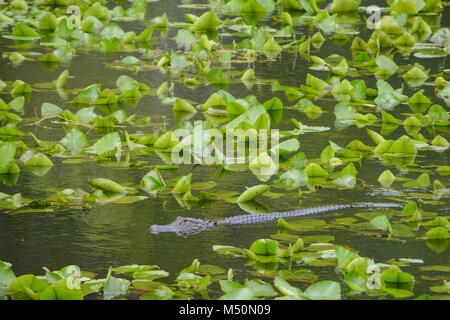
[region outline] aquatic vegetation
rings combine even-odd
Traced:
[[[360,256],[356,253],[343,247],[324,243],[312,243],[305,247],[303,239],[299,238],[296,242],[282,249],[278,241],[270,239],[258,239],[247,249],[215,245],[212,249],[220,254],[243,257],[252,264],[256,271],[255,275],[272,278],[273,286],[268,282],[260,279],[247,280],[242,284],[233,280],[233,269],[226,270],[214,265],[202,264],[196,259],[187,267],[181,270],[173,282],[167,283],[164,278],[169,276],[168,272],[160,269],[157,265],[128,265],[116,267],[110,267],[106,278],[98,279],[94,273],[82,271],[75,265],[67,266],[59,270],[51,271],[44,266],[45,276],[36,276],[31,274],[16,276],[12,270],[12,264],[0,260],[0,294],[10,297],[14,300],[80,300],[87,296],[98,297],[108,300],[133,293],[139,295],[139,299],[145,300],[149,299],[166,300],[183,298],[191,299],[200,295],[204,298],[214,298],[232,300],[272,299],[329,300],[343,299],[347,296],[364,294],[381,297],[390,295],[396,298],[412,297],[415,279],[412,275],[404,271],[393,261],[382,263],[375,263],[372,259]],[[337,282],[328,280],[316,281],[317,277],[312,271],[304,268],[294,269],[296,265],[302,265],[302,261],[306,264],[325,267],[331,265],[336,266],[335,273],[343,279],[345,288]],[[443,286],[432,286],[429,290],[439,293],[447,293],[445,282]],[[289,283],[294,281],[311,283],[304,290]],[[423,271],[431,271],[436,268],[440,271],[448,271],[446,267],[422,267]],[[413,259],[402,259],[403,267],[413,263]],[[278,264],[289,265],[289,269],[278,270]],[[325,264],[317,264],[317,261],[329,261]]]

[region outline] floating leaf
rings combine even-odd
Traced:
[[[444,227],[435,227],[430,230],[425,234],[425,238],[428,239],[449,239],[450,237],[450,235],[448,229]]]
[[[284,173],[280,176],[280,182],[284,184],[285,185],[292,187],[298,187],[302,185],[306,185],[307,181],[308,181],[308,177],[305,172],[294,168]]]
[[[395,179],[395,177],[390,170],[385,170],[380,175],[377,181],[381,183],[384,187],[390,187],[394,181]]]
[[[430,186],[430,182],[429,175],[425,173],[421,175],[414,181],[410,181],[403,184],[403,187],[426,187]]]
[[[117,132],[113,132],[106,135],[100,139],[92,146],[86,149],[86,151],[90,153],[94,153],[99,155],[110,151],[116,151],[116,155],[120,154],[121,146],[121,140],[119,135]]]
[[[95,109],[95,107],[85,107],[76,112],[75,115],[76,119],[77,119],[82,123],[86,124],[89,123],[96,118],[97,118],[97,116],[94,111]]]
[[[274,285],[283,295],[288,296],[292,296],[297,297],[302,294],[301,290],[292,286],[285,280],[277,276],[274,280]]]
[[[257,185],[250,188],[249,188],[241,194],[237,200],[238,203],[243,202],[249,201],[253,200],[260,195],[270,190],[270,186],[266,185]]]
[[[328,176],[328,172],[318,165],[314,163],[310,163],[304,170],[304,171],[308,177],[321,178],[325,178]]]
[[[428,77],[428,75],[420,68],[416,66],[415,66],[408,71],[408,72],[403,75],[403,78],[406,80],[404,81],[419,80],[426,80]]]
[[[32,90],[30,85],[20,80],[16,80],[12,85],[12,89],[10,93],[14,96],[18,96],[30,94]]]
[[[55,82],[56,88],[62,88],[65,84],[66,82],[69,77],[69,72],[68,70],[64,70],[58,77]]]
[[[38,153],[34,155],[26,162],[26,165],[29,167],[49,167],[53,165],[52,161],[44,154],[42,153]]]
[[[300,231],[304,231],[319,230],[321,226],[322,226],[326,225],[326,221],[325,221],[321,219],[299,219],[301,220],[289,222],[292,229]]]
[[[279,250],[279,245],[278,241],[270,239],[259,239],[252,244],[249,249],[252,252],[257,255],[268,256],[277,254]]]
[[[260,280],[254,279],[256,280],[250,280],[246,279],[245,283],[245,287],[250,289],[256,297],[273,297],[278,295],[278,294],[269,283],[266,283]]]
[[[126,189],[119,184],[109,179],[101,178],[95,178],[89,180],[89,183],[96,188],[109,192],[118,193],[126,193]]]
[[[304,295],[314,300],[337,300],[341,299],[341,290],[340,286],[337,282],[331,281],[321,281],[314,284],[309,287],[304,291]]]
[[[151,41],[153,33],[153,29],[152,27],[148,27],[140,33],[138,37],[137,36],[136,41],[139,45],[139,43],[147,43]]]
[[[254,299],[253,291],[247,288],[239,288],[234,290],[227,293],[219,298],[219,300],[250,300]]]
[[[156,168],[149,172],[142,178],[141,183],[142,188],[147,191],[157,191],[163,189],[166,185],[160,174],[159,170]]]
[[[188,192],[190,190],[191,186],[191,178],[192,174],[190,174],[180,178],[175,186],[172,190],[171,192],[173,193],[177,193],[184,194]]]
[[[342,187],[349,188],[353,188],[356,184],[356,176],[347,174],[333,180],[332,182],[337,185]]]
[[[395,0],[391,5],[391,11],[393,14],[397,14],[404,13],[410,15],[415,15],[418,13],[419,9],[417,6],[417,2],[414,0]]]
[[[282,230],[290,230],[291,228],[289,224],[282,218],[278,218],[280,219],[277,219],[277,229]]]
[[[39,22],[38,29],[40,30],[44,30],[53,31],[57,28],[58,24],[58,20],[57,19],[51,12],[48,12],[44,15],[43,15]]]
[[[5,287],[9,287],[12,281],[16,278],[14,272],[9,268],[12,266],[9,262],[0,261],[0,290]]]
[[[206,75],[206,76],[209,82],[213,85],[219,88],[223,88],[227,86],[229,84],[229,80],[224,76],[220,68],[212,68]]]
[[[387,57],[382,55],[379,55],[376,60],[377,65],[381,69],[376,73],[379,75],[385,75],[389,76],[395,73],[398,69],[398,68],[397,64]]]
[[[392,228],[387,217],[384,215],[380,215],[370,220],[370,223],[376,228],[382,230],[386,232],[392,233]]]
[[[23,199],[21,194],[19,193],[9,196],[3,193],[1,194],[0,195],[0,208],[8,210],[14,210],[19,208],[23,206]]]
[[[409,283],[414,281],[414,277],[407,273],[403,272],[402,272],[400,268],[394,265],[392,265],[387,269],[382,272],[380,277],[382,282],[386,282],[398,284],[401,283]]]
[[[351,271],[346,274],[344,281],[352,290],[364,291],[366,288],[366,284],[367,280],[365,278],[360,272],[355,271]]]
[[[424,113],[428,108],[431,104],[431,100],[423,94],[423,90],[421,90],[416,93],[408,100],[408,104],[413,112],[418,113]]]
[[[28,275],[23,275],[16,278],[10,283],[9,290],[9,294],[13,300],[38,300],[38,296],[37,293],[44,291],[48,286],[47,282],[39,279],[33,275],[27,274]]]
[[[255,74],[253,69],[247,69],[242,75],[240,79],[240,80],[244,82],[254,80],[255,78]]]
[[[360,6],[361,0],[333,0],[330,12],[335,13],[347,12],[355,10]]]
[[[281,47],[273,37],[271,37],[265,42],[262,48],[263,51],[267,58],[271,60],[275,59],[282,50],[282,48]]]
[[[76,154],[82,152],[88,145],[87,139],[86,138],[83,132],[76,128],[72,128],[65,136],[65,137],[60,140],[60,143],[66,147],[71,153]]]
[[[419,268],[423,271],[433,271],[446,272],[450,272],[450,266],[442,266],[436,265],[433,265],[429,266],[424,266]]]
[[[431,142],[432,145],[435,146],[447,148],[450,146],[450,143],[443,137],[439,135],[437,135]]]
[[[16,147],[15,145],[11,143],[7,143],[0,148],[0,168],[4,168],[7,165],[12,161],[13,161],[16,153]]]
[[[220,21],[215,12],[215,11],[211,10],[201,15],[193,25],[192,28],[193,31],[205,31],[216,30],[220,22]]]
[[[116,278],[111,275],[112,271],[112,268],[110,267],[108,274],[105,280],[104,289],[103,287],[104,297],[106,300],[110,300],[117,296],[125,294],[129,285],[129,281],[128,280]]]
[[[198,111],[189,103],[186,100],[182,99],[176,99],[174,105],[173,110],[176,111],[181,112],[185,112],[194,113]]]
[[[39,39],[40,37],[39,33],[38,33],[30,27],[25,23],[23,22],[18,22],[14,27],[12,31],[12,37],[8,38],[17,39],[30,40]]]
[[[335,106],[335,110],[334,112],[337,120],[352,120],[356,119],[357,113],[354,107],[347,104],[348,103],[341,102]]]
[[[395,141],[390,140],[386,140],[380,143],[375,149],[376,152],[390,153],[407,154],[416,154],[416,149],[415,145],[413,141],[410,137],[406,136],[401,137]]]

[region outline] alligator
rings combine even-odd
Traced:
[[[377,208],[381,207],[385,208],[394,207],[402,207],[402,205],[394,203],[358,203],[354,204],[328,205],[326,206],[314,207],[283,212],[264,213],[256,214],[248,214],[230,217],[221,220],[215,221],[210,220],[178,216],[172,223],[165,225],[152,225],[150,228],[150,232],[154,234],[165,232],[174,232],[176,235],[185,237],[202,232],[220,225],[235,224],[253,224],[266,222],[281,218],[286,218],[311,215],[337,210],[352,208]]]

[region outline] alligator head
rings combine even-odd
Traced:
[[[214,227],[218,224],[214,221],[201,219],[191,218],[187,218],[178,216],[175,221],[169,224],[165,225],[153,225],[149,228],[151,233],[156,234],[163,232],[175,232],[177,236],[182,236],[187,237],[185,236],[196,234]]]

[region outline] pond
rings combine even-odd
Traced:
[[[448,157],[450,88],[448,63],[450,9],[439,1],[348,1],[351,7],[340,10],[340,1],[281,0],[221,1],[82,1],[0,2],[0,102],[2,117],[0,156],[0,264],[0,295],[7,299],[9,282],[1,278],[10,263],[16,277],[27,274],[44,275],[72,264],[98,279],[110,279],[109,267],[157,265],[168,274],[131,275],[139,268],[113,271],[114,277],[125,280],[119,293],[107,296],[101,280],[98,288],[81,283],[86,299],[125,297],[132,299],[164,297],[202,299],[223,297],[290,297],[285,281],[303,291],[314,284],[339,286],[337,299],[449,298],[450,248]],[[169,156],[182,139],[174,138],[175,129],[187,129],[193,142],[197,123],[205,130],[212,128],[270,129],[280,134],[279,165],[269,161],[274,153],[257,151],[256,158],[240,164],[207,163],[203,161],[178,164]],[[319,206],[361,203],[398,203],[396,208],[352,208],[255,224],[221,225],[192,235],[180,236],[173,232],[152,234],[148,227],[172,223],[178,216],[214,220],[245,214],[279,212]],[[264,185],[262,194],[242,203],[237,199],[247,188]],[[369,287],[370,265],[382,270],[381,287]],[[273,254],[259,255],[254,244],[258,239],[269,239],[261,246],[278,246]],[[263,280],[246,286],[245,295],[233,295],[232,285],[244,284],[248,278]],[[365,21],[371,17],[370,5],[378,6],[380,23],[371,29]],[[69,4],[81,6],[81,16],[65,14]],[[207,290],[191,284],[211,274]],[[194,262],[185,279],[180,281],[179,272]],[[399,280],[389,286],[388,272],[394,273]],[[256,293],[256,283],[269,291],[266,295]],[[296,243],[299,247],[283,255],[278,253]],[[275,171],[262,175],[263,162]],[[320,298],[309,290],[309,298]],[[217,245],[235,247],[227,250]]]

